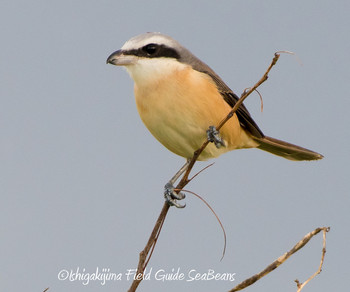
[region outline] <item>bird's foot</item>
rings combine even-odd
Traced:
[[[207,133],[207,137],[209,142],[213,142],[217,148],[220,148],[221,146],[225,147],[225,143],[221,136],[220,135],[219,131],[217,130],[215,126],[209,126],[209,128],[206,133]]]
[[[177,200],[181,200],[185,198],[185,194],[181,193],[183,192],[179,192],[177,193],[174,189],[174,187],[171,182],[169,182],[165,185],[164,190],[164,197],[166,201],[170,206],[174,206],[178,208],[183,208],[187,205],[186,204],[182,204],[184,205],[178,203]]]

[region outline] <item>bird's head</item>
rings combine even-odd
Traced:
[[[107,63],[118,66],[124,66],[135,82],[140,83],[148,82],[152,80],[156,80],[174,72],[174,70],[179,70],[190,66],[195,69],[200,66],[208,70],[206,65],[203,63],[190,52],[174,39],[161,33],[152,32],[139,35],[130,39],[123,45],[121,49],[111,54],[107,59]]]

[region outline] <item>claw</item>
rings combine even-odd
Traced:
[[[185,198],[185,194],[184,194],[180,192],[178,193],[174,191],[174,187],[170,182],[166,184],[164,188],[164,195],[165,199],[168,203],[170,206],[174,206],[178,208],[183,208],[187,205],[185,204],[183,205],[178,203],[176,200],[181,200]]]
[[[219,132],[216,128],[215,126],[209,126],[209,129],[207,131],[207,137],[209,142],[213,142],[217,148],[221,148],[219,147],[223,146],[225,147],[225,143],[223,139],[221,137]]]

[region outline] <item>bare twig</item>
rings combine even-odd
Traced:
[[[166,201],[163,205],[163,207],[154,227],[153,230],[145,247],[144,250],[141,251],[139,255],[139,261],[136,276],[135,274],[135,279],[132,283],[131,287],[129,288],[128,292],[133,292],[135,291],[142,280],[142,276],[146,267],[146,263],[150,262],[149,261],[149,254],[150,250],[154,248],[153,246],[156,244],[156,240],[159,236],[159,233],[161,229],[170,206]]]
[[[159,236],[160,231],[170,206],[167,202],[165,202],[151,234],[147,243],[144,249],[140,252],[137,273],[133,282],[128,292],[134,292],[142,280],[142,276],[146,267],[150,257],[149,252],[154,249],[154,247]],[[276,64],[280,56],[280,54],[276,52],[272,61],[270,65],[264,74],[258,82],[252,87],[243,93],[232,109],[227,115],[219,124],[215,129],[220,130],[229,119],[232,118],[245,99],[253,92],[263,83],[268,79],[268,75],[273,66]],[[194,165],[198,158],[205,148],[210,142],[206,140],[199,149],[195,151],[193,156],[185,173],[175,189],[180,190],[184,188],[188,184],[190,180],[188,178],[191,171]]]
[[[236,286],[228,292],[233,292],[241,290],[251,285],[275,269],[280,265],[286,261],[289,257],[302,248],[307,244],[312,237],[318,233],[323,230],[324,233],[323,238],[324,238],[323,245],[323,249],[321,263],[318,271],[308,279],[305,283],[301,284],[297,281],[298,288],[298,292],[314,277],[321,271],[322,266],[325,253],[325,233],[331,229],[328,227],[320,227],[322,228],[317,228],[313,231],[304,236],[292,249],[281,256],[271,264],[262,271],[245,280]]]
[[[303,64],[300,58],[293,52],[285,50],[283,50],[275,52],[278,54],[284,53],[287,54],[294,55],[297,61],[300,65],[304,65]]]
[[[202,169],[190,178],[188,179],[189,183],[191,181],[201,173],[210,167],[214,165],[214,163],[212,163],[208,165]]]
[[[263,107],[264,107],[263,103],[263,99],[262,96],[258,90],[256,89],[255,91],[257,92],[260,98],[261,105],[260,109],[262,113],[263,111]]]
[[[182,189],[183,192],[187,192],[192,194],[198,198],[209,208],[216,218],[223,232],[224,240],[224,246],[222,256],[220,260],[221,261],[224,257],[226,250],[226,241],[227,243],[226,236],[226,232],[224,227],[221,221],[216,213],[206,200],[199,195],[191,191]]]
[[[298,289],[297,292],[300,292],[308,282],[309,282],[317,275],[321,273],[323,265],[325,255],[326,251],[326,234],[330,229],[330,227],[324,227],[323,230],[323,244],[321,260],[319,266],[318,270],[312,275],[303,283],[300,283],[298,279],[294,280],[297,284]]]

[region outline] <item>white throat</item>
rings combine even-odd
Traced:
[[[139,58],[135,63],[131,65],[125,66],[126,70],[137,85],[149,85],[171,74],[179,70],[183,70],[189,66],[181,63],[174,59],[170,58]]]

